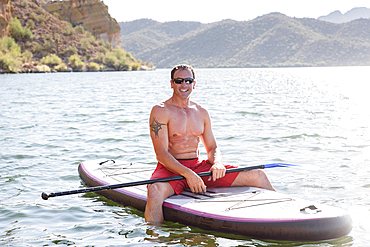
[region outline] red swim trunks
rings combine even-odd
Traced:
[[[208,172],[213,165],[207,160],[200,161],[197,157],[196,159],[184,160],[178,160],[181,164],[189,168],[197,173],[204,172]],[[213,182],[213,180],[209,181],[208,182],[209,176],[205,177],[201,177],[207,187],[229,187],[234,181],[239,173],[227,173],[224,177]],[[173,173],[167,170],[162,164],[158,162],[157,166],[150,179],[178,176],[178,174]],[[189,188],[188,183],[187,185],[186,178],[182,180],[172,181],[168,182],[174,190],[176,194],[180,194],[185,188]],[[229,165],[225,165],[226,169],[237,168],[238,166]]]

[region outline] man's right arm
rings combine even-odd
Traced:
[[[204,193],[206,190],[206,188],[203,181],[195,172],[179,163],[169,152],[168,149],[169,145],[168,130],[169,115],[166,110],[163,106],[158,105],[154,106],[151,112],[149,121],[150,127],[150,134],[157,159],[165,168],[174,173],[184,176],[187,180],[189,186],[192,192],[199,193]]]

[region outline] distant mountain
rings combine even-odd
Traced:
[[[338,10],[333,12],[326,16],[322,16],[318,18],[319,20],[331,22],[336,23],[343,23],[362,18],[369,19],[370,17],[370,9],[365,7],[357,7],[359,8],[354,8],[344,14],[343,14],[339,11]]]
[[[241,22],[228,20],[207,24],[196,22],[171,22],[161,23],[146,19],[129,22],[119,23],[121,30],[121,38],[122,46],[140,60],[152,62],[157,68],[167,68],[179,63],[188,63],[196,67],[271,67],[294,66],[335,66],[358,65],[370,65],[370,19],[362,19],[342,24],[338,24],[307,18],[291,18],[279,13],[273,13],[256,18],[255,20]]]
[[[130,51],[131,54],[139,54],[144,52],[148,50],[152,50],[162,46],[181,39],[190,34],[195,32],[206,25],[199,22],[170,22],[162,23],[148,19],[142,19],[129,22],[121,22],[119,23],[121,30],[121,43],[126,50]]]

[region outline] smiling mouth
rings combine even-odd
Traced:
[[[187,92],[189,90],[187,89],[180,89],[180,92]]]

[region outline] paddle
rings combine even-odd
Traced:
[[[46,194],[44,191],[40,196],[45,200],[51,197],[54,197],[74,194],[101,191],[104,190],[121,188],[135,186],[140,185],[151,184],[157,182],[166,182],[184,179],[186,178],[182,176],[175,176],[173,177],[168,177],[164,178],[152,179],[140,181],[125,183],[96,187],[92,187],[84,189],[75,190]],[[232,173],[236,172],[247,171],[255,169],[261,169],[279,167],[283,167],[296,166],[296,165],[281,163],[274,163],[270,164],[246,167],[241,167],[229,169],[226,170],[226,173]],[[210,172],[197,173],[200,177],[209,176],[213,174]]]

